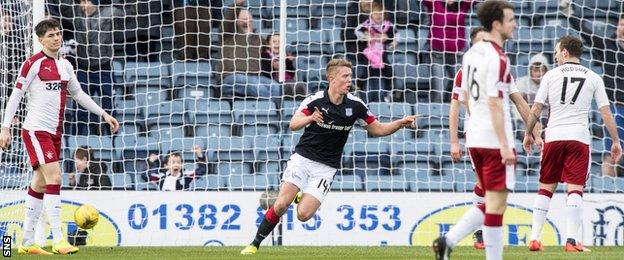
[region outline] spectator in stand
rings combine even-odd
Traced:
[[[383,3],[384,9],[387,10],[385,19],[391,21],[395,20],[392,14],[395,10],[394,1],[388,0],[353,0],[348,3],[347,10],[345,32],[344,30],[343,38],[346,50],[346,58],[352,62],[355,66],[354,70],[357,87],[361,90],[365,89],[369,77],[368,72],[368,60],[364,55],[364,51],[368,46],[368,42],[357,38],[356,32],[356,28],[370,18],[372,10],[373,3]]]
[[[368,62],[367,67],[369,77],[364,97],[365,102],[377,102],[384,101],[389,102],[391,98],[390,90],[394,89],[393,84],[393,77],[392,66],[388,61],[388,50],[396,47],[397,43],[394,39],[394,28],[392,22],[385,19],[384,11],[384,7],[381,3],[372,2],[371,11],[368,19],[358,26],[355,30],[356,35],[359,41],[367,42],[367,47],[363,50],[363,54]]]
[[[259,34],[254,32],[251,14],[245,7],[226,7],[222,24],[221,57],[220,67],[221,75],[221,96],[228,97],[242,97],[246,98],[253,97],[281,97],[282,91],[280,84],[269,78],[262,76],[261,65],[262,40]]]
[[[612,35],[608,36],[599,34],[593,30],[590,22],[594,18],[588,18],[584,19],[575,15],[572,6],[571,8],[572,0],[560,0],[560,6],[562,11],[568,18],[570,27],[580,32],[581,37],[589,47],[592,52],[592,61],[603,69],[603,78],[607,94],[610,100],[613,104],[612,108],[612,112],[616,122],[619,138],[624,137],[624,31],[624,14],[621,14],[617,25],[616,32]],[[615,162],[609,152],[605,152],[602,168],[602,174],[605,176],[617,176],[623,173],[623,169],[622,160]],[[608,131],[605,130],[606,135],[604,139],[605,151],[610,151],[612,144],[612,140],[608,135]]]
[[[147,175],[143,176],[143,180],[156,184],[162,190],[181,190],[188,189],[191,182],[198,176],[204,176],[207,172],[206,160],[203,151],[199,145],[194,145],[193,150],[196,156],[197,165],[195,170],[191,172],[184,172],[182,156],[177,152],[171,152],[165,158],[163,167],[160,166],[159,161],[159,156],[156,154],[150,154],[148,161],[149,168]]]
[[[211,29],[211,8],[213,8],[212,4],[201,5],[202,0],[195,2],[188,2],[183,7],[175,8],[173,12],[174,16],[174,32],[175,36],[174,41],[175,48],[174,57],[179,60],[209,61],[210,57],[211,37],[210,39]],[[221,19],[216,17],[213,19]],[[221,5],[218,5],[220,10]]]
[[[113,28],[124,28],[123,23],[123,19],[118,20],[113,17],[122,18],[127,14],[123,10],[115,7],[105,6],[99,6],[93,3],[94,0],[79,0],[80,13],[74,18],[74,24],[75,30],[74,34],[77,44],[77,77],[84,91],[91,96],[101,95],[101,107],[109,114],[113,115],[112,92],[113,88],[112,81],[112,60],[114,51],[113,46]],[[90,115],[84,109],[77,109],[76,133],[81,135],[98,134],[110,134],[107,127],[103,127],[98,118],[94,115]]]
[[[68,174],[69,180],[69,186],[75,189],[86,190],[92,190],[111,189],[112,187],[110,177],[106,174],[107,170],[106,165],[101,163],[93,163],[92,160],[93,156],[91,150],[87,147],[80,147],[75,150],[74,157],[75,167],[74,172]]]
[[[27,33],[26,28],[20,24],[17,17],[26,10],[20,10],[23,4],[19,3],[20,4],[5,4],[0,7],[0,47],[0,57],[5,59],[5,67],[0,68],[0,89],[6,89],[6,96],[2,96],[7,100],[11,95],[13,88],[12,84],[16,81],[16,76],[19,75],[19,71],[22,61],[27,59],[26,52],[29,47],[22,37],[31,37]],[[17,115],[14,119],[14,123],[19,123],[19,118]],[[20,108],[25,108],[25,103],[21,103]],[[21,148],[21,141],[19,145]]]
[[[531,107],[541,83],[541,79],[550,68],[550,64],[542,52],[532,55],[529,61],[528,72],[529,74],[516,80],[516,85],[520,93]],[[516,130],[520,128],[524,129],[524,124],[519,112],[515,109],[513,109],[513,115],[516,126]],[[545,119],[548,117],[548,107],[546,103],[542,112],[542,118]],[[520,136],[521,137],[525,136],[524,135],[523,131]]]
[[[267,42],[262,53],[262,68],[263,76],[273,79],[275,81],[279,81],[279,48],[281,37],[277,32],[267,37]],[[307,96],[307,88],[305,84],[300,84],[296,82],[295,66],[294,65],[295,57],[291,54],[287,52],[286,59],[286,66],[285,81],[282,83],[284,91],[284,96],[294,98],[298,100],[301,100]]]
[[[450,97],[451,81],[457,66],[461,64],[461,56],[467,45],[465,30],[466,12],[480,1],[474,0],[459,1],[457,0],[425,0],[421,3],[427,8],[430,18],[431,23],[429,33],[429,43],[431,54],[432,87],[430,97],[430,101],[435,102],[442,102],[446,96]]]

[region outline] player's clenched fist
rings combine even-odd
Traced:
[[[461,159],[462,155],[462,151],[460,147],[459,143],[451,143],[451,157],[454,162],[457,162]]]
[[[501,148],[500,149],[501,156],[502,158],[501,163],[505,164],[506,165],[511,165],[515,164],[515,160],[516,160],[514,152],[511,149],[503,147]]]
[[[5,149],[9,147],[11,139],[11,132],[9,128],[4,128],[4,126],[0,132],[0,148]]]
[[[322,112],[317,108],[319,107],[315,107],[315,110],[309,118],[310,118],[310,123],[315,122],[318,124],[321,123],[323,123],[323,116]]]

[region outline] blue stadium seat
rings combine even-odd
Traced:
[[[20,167],[13,165],[6,165],[2,164],[4,165],[0,165],[0,188],[5,189],[12,189],[17,188],[19,189],[24,188],[28,185],[30,180]]]
[[[287,0],[287,16],[292,17],[300,17],[304,18],[311,15],[310,6],[310,0]],[[268,19],[278,19],[280,16],[280,0],[264,0],[264,16]],[[277,28],[273,30],[278,30]]]
[[[124,81],[124,66],[122,62],[118,60],[113,60],[112,64],[113,66],[113,82],[118,83],[123,83]]]
[[[368,106],[370,111],[382,122],[387,122],[398,119],[402,118],[408,115],[413,115],[413,109],[411,105],[407,103],[396,103],[376,102],[372,102],[368,104]]]
[[[247,141],[249,140],[242,137],[209,137],[208,142],[208,160],[211,161],[248,161],[254,159],[253,148],[252,144]]]
[[[234,117],[237,123],[248,124],[260,123],[261,124],[276,123],[280,121],[280,118],[278,117],[276,105],[272,101],[264,100],[256,100],[252,101],[234,101],[233,107],[234,113]]]
[[[554,13],[558,12],[559,8],[559,1],[561,0],[536,0],[534,1],[533,2],[533,12],[536,13]]]
[[[198,145],[205,150],[207,146],[205,137],[183,137],[185,138],[166,140],[159,140],[160,147],[161,153],[165,154],[172,151],[185,152],[191,152],[194,146],[194,145]]]
[[[168,100],[169,90],[158,87],[136,87],[133,94],[134,98],[137,102],[137,104],[143,107],[150,105],[155,105],[161,102],[164,102]]]
[[[109,160],[113,160],[113,152],[112,148],[113,142],[111,137],[107,136],[67,136],[67,146],[75,151],[79,147],[89,147],[92,152],[95,158]]]
[[[112,183],[111,183],[114,189],[123,189],[132,188],[134,182],[133,182],[132,178],[129,174],[121,173],[116,173],[109,175]]]
[[[347,12],[347,4],[348,0],[338,0],[334,1],[318,0],[311,0],[310,2],[312,5],[311,10],[312,8],[312,16],[321,17],[346,16]]]
[[[366,191],[391,191],[395,192],[402,191],[409,191],[409,186],[407,181],[404,176],[398,175],[367,175],[365,181]]]
[[[239,135],[242,136],[251,136],[260,135],[264,136],[271,135],[276,135],[278,132],[278,128],[272,125],[271,126],[267,125],[253,125],[247,124],[249,125],[244,125],[240,128],[240,132]]]
[[[197,99],[193,100],[187,100],[185,105],[186,109],[185,111],[190,111],[191,120],[196,124],[200,125],[205,124],[228,124],[233,122],[231,105],[226,101],[221,101],[210,99]]]
[[[154,104],[147,104],[147,116],[148,124],[184,124],[189,121],[185,116],[185,103],[181,100],[176,100],[170,101],[161,102]]]
[[[169,65],[161,63],[155,62],[152,63],[148,62],[127,62],[125,66],[125,70],[124,79],[126,85],[139,86],[158,86],[167,87],[167,88],[171,86],[171,73]]]
[[[121,122],[134,122],[139,119],[142,119],[144,114],[144,109],[140,106],[136,100],[116,100],[115,103],[116,111],[118,111],[118,117],[117,119]]]
[[[230,191],[243,190],[248,190],[261,191],[270,189],[272,186],[269,184],[275,182],[268,179],[276,176],[274,175],[247,174],[232,174],[228,176],[228,182],[229,184],[228,188]]]
[[[195,125],[194,136],[199,137],[220,136],[231,136],[232,131],[231,129],[231,125],[221,124],[219,125]]]
[[[364,184],[360,176],[356,175],[350,175],[336,174],[333,181],[331,186],[331,190],[338,191],[363,191],[364,189]]]
[[[589,181],[590,185],[588,185],[590,189],[592,192],[605,193],[611,193],[615,191],[616,190],[615,181],[616,178],[611,177],[603,176],[590,175],[590,179]]]
[[[230,162],[220,161],[217,163],[217,167],[218,175],[222,176],[239,175],[249,175],[253,174],[253,168],[251,164],[252,163],[247,163],[240,161]],[[231,182],[227,182],[230,183],[231,185]]]
[[[302,134],[301,132],[294,132],[287,135],[283,135],[282,140],[282,151],[283,159],[288,159],[293,152],[294,154],[295,146],[297,145]],[[346,150],[345,153],[346,155]]]
[[[259,135],[257,136],[249,136],[245,137],[247,143],[251,144],[254,147],[253,150],[255,160],[280,160],[280,147],[281,141],[275,136],[265,136]]]
[[[193,86],[211,86],[211,76],[212,72],[210,62],[175,62],[173,65],[173,80],[174,86],[181,86],[186,88]]]
[[[200,190],[221,190],[227,188],[227,178],[223,176],[213,175],[207,175],[205,176],[200,176],[196,178],[192,183],[191,181],[190,189],[195,191]]]
[[[414,109],[414,113],[422,116],[417,123],[420,129],[424,129],[434,127],[441,127],[445,128],[448,127],[448,117],[450,109],[450,105],[441,103],[420,103],[415,105]]]
[[[160,142],[165,142],[178,141],[185,137],[184,132],[184,126],[180,125],[173,126],[165,125],[151,125],[149,128],[149,135],[154,138]]]
[[[135,180],[134,184],[135,188],[135,190],[141,191],[146,190],[155,191],[160,190],[160,187],[156,184],[151,182],[147,182],[142,179],[141,178],[137,173],[136,175],[134,175]]]

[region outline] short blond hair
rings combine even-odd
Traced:
[[[331,59],[327,65],[326,69],[326,73],[329,74],[333,73],[334,69],[340,67],[346,67],[350,69],[353,67],[351,62],[345,59]]]

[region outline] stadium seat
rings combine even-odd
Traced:
[[[334,176],[334,179],[331,186],[331,190],[338,191],[362,191],[364,190],[364,186],[361,177],[357,175],[347,175],[339,174],[339,173]]]
[[[116,111],[118,111],[118,118],[119,122],[134,122],[138,120],[143,118],[144,110],[142,106],[138,104],[137,100],[116,100],[115,103]]]
[[[160,142],[168,142],[180,140],[185,137],[184,130],[184,125],[174,125],[176,126],[162,124],[164,125],[151,125],[149,128],[149,135],[154,138]]]
[[[114,157],[112,148],[113,142],[111,137],[107,136],[67,136],[67,147],[69,147],[75,151],[79,147],[89,147],[93,154],[95,158],[107,160],[112,160]]]
[[[205,124],[199,125],[199,124],[194,126],[194,136],[198,137],[221,136],[228,137],[226,136],[231,136],[232,130],[232,126],[230,125],[225,124],[215,125],[203,125]]]
[[[293,152],[294,154],[295,146],[297,145],[302,134],[301,132],[293,132],[285,136],[284,134],[282,137],[282,159],[287,160]],[[347,154],[346,150],[343,154]],[[347,147],[346,145],[345,148]]]
[[[603,193],[608,193],[612,192],[616,190],[615,181],[616,178],[606,176],[602,176],[590,175],[590,179],[589,182],[591,186],[589,187],[592,192]]]
[[[450,108],[449,104],[437,103],[420,103],[415,105],[414,109],[414,113],[422,116],[417,122],[419,129],[424,129],[434,127],[439,127],[448,128],[448,117]]]
[[[409,191],[409,186],[404,176],[398,175],[367,175],[365,181],[366,191],[387,191],[398,192]]]
[[[225,161],[250,161],[254,159],[253,148],[252,144],[247,141],[249,140],[242,137],[208,137],[208,161],[216,161],[220,162]]]
[[[132,178],[129,174],[121,173],[115,173],[110,175],[109,174],[112,183],[113,189],[119,189],[124,190],[130,188],[132,188],[134,182],[133,182]]]
[[[193,151],[194,145],[200,145],[201,149],[206,150],[207,144],[207,138],[203,137],[184,137],[179,139],[163,140],[159,140],[160,148],[161,153],[166,154],[173,151],[178,152],[189,152]]]
[[[149,105],[157,105],[162,102],[166,102],[169,98],[170,94],[170,90],[157,87],[135,87],[134,90],[133,96],[139,106],[145,107]]]
[[[191,121],[198,125],[207,124],[228,124],[233,122],[231,105],[226,101],[221,101],[209,99],[198,99],[194,100],[186,100],[185,105],[186,111],[190,112]]]
[[[271,135],[275,136],[278,132],[278,128],[276,126],[272,125],[263,125],[261,124],[255,125],[247,124],[249,125],[244,125],[238,130],[240,130],[238,134],[240,136],[252,136],[259,135],[266,136]]]
[[[205,176],[200,176],[195,179],[190,185],[190,189],[195,191],[206,190],[222,190],[227,188],[227,177],[215,175],[207,175]]]
[[[168,88],[171,86],[171,71],[169,65],[157,62],[127,62],[124,69],[125,69],[124,79],[126,85],[137,86],[155,86],[160,87],[160,86]]]
[[[112,64],[113,70],[113,82],[116,83],[123,83],[124,81],[124,66],[121,60],[113,60]]]
[[[179,87],[184,87],[186,88],[194,86],[211,86],[211,76],[212,72],[210,62],[175,62],[173,65],[173,82],[174,86]]]
[[[161,124],[159,125],[168,124],[184,124],[189,121],[185,116],[185,103],[181,100],[176,100],[172,101],[166,101],[147,105],[147,121],[148,125],[153,124]]]
[[[227,177],[229,185],[228,188],[230,191],[245,190],[262,191],[267,190],[271,188],[269,177],[274,177],[274,175],[247,174],[232,174]]]
[[[280,152],[279,148],[280,148],[281,141],[275,136],[257,135],[259,136],[249,136],[243,137],[248,140],[246,142],[252,145],[255,160],[274,160],[276,161],[280,159]]]
[[[280,118],[278,117],[276,105],[272,101],[264,100],[255,100],[251,101],[234,101],[233,107],[234,113],[234,117],[237,123],[242,124],[253,124],[257,123],[264,124],[272,123],[274,124],[279,122]]]

